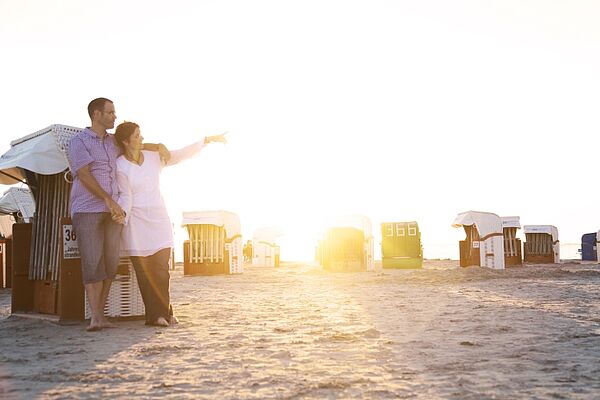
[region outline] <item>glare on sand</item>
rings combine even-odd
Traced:
[[[94,334],[84,333],[84,326],[57,326],[40,321],[0,318],[0,348],[10,349],[0,354],[2,370],[1,390],[18,398],[38,396],[91,398],[124,396],[188,398],[457,398],[573,397],[588,398],[600,388],[598,361],[600,354],[600,334],[598,330],[600,269],[597,264],[569,264],[515,268],[501,271],[478,268],[459,269],[453,261],[426,261],[424,270],[379,270],[373,273],[327,273],[312,264],[285,264],[280,269],[247,267],[243,275],[203,277],[183,277],[178,269],[172,279],[172,300],[181,324],[165,329],[144,327],[141,321],[118,322],[119,328]],[[1,296],[3,315],[7,315],[9,296],[5,291]]]

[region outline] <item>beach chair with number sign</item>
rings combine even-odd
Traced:
[[[421,235],[418,224],[415,220],[410,222],[385,222],[381,224],[381,230],[382,240],[381,244],[382,260],[382,268],[421,268],[423,263],[423,250],[421,242]]]

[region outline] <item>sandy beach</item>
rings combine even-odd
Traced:
[[[457,261],[427,261],[423,270],[380,270],[370,273],[328,273],[313,265],[288,262],[278,269],[247,268],[241,276],[184,277],[180,268],[172,273],[172,300],[181,324],[167,328],[145,327],[142,321],[119,321],[116,328],[93,333],[85,332],[85,324],[63,327],[47,321],[10,316],[10,289],[0,290],[0,397],[4,399],[55,398],[127,398],[294,399],[349,398],[384,399],[406,398],[427,399],[587,399],[600,398],[600,265],[593,263],[570,262],[553,265],[534,265],[498,271],[475,267],[459,269]]]

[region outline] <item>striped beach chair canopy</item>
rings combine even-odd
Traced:
[[[524,228],[524,234],[532,233],[536,233],[549,234],[552,238],[552,242],[558,242],[559,238],[558,231],[557,227],[550,225],[526,225],[522,228]]]
[[[239,216],[232,212],[219,210],[217,211],[195,211],[183,212],[182,226],[193,225],[213,225],[225,228],[226,233],[229,238],[234,236],[241,235],[241,226]]]
[[[470,211],[459,213],[452,224],[453,227],[458,228],[465,226],[475,225],[480,236],[484,237],[490,234],[498,233],[503,234],[503,229],[502,222],[499,216],[496,214],[488,212]]]
[[[283,231],[278,227],[263,227],[256,229],[253,233],[253,241],[258,242],[260,241],[269,243],[274,245],[278,237],[283,236]]]
[[[44,175],[50,175],[59,173],[69,168],[66,153],[70,139],[76,134],[83,130],[80,128],[55,124],[21,138],[14,140],[10,143],[11,147],[7,152],[0,157],[0,184],[13,184],[24,181],[25,177],[22,170],[27,170]]]

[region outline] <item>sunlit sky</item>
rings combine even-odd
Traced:
[[[596,180],[600,100],[600,3],[595,1],[539,0],[287,1],[154,1],[0,0],[1,153],[8,150],[10,141],[55,123],[82,127],[90,124],[85,107],[95,96],[113,99],[119,120],[138,121],[147,142],[163,142],[173,150],[206,135],[229,131],[227,145],[211,144],[198,158],[164,170],[162,190],[175,226],[180,224],[182,211],[221,209],[239,213],[245,241],[257,227],[278,225],[287,233],[281,240],[282,259],[312,259],[317,229],[326,217],[357,213],[371,217],[377,249],[381,221],[417,220],[421,228],[426,257],[458,257],[458,243],[465,233],[450,226],[457,213],[471,209],[520,216],[522,224],[551,224],[558,227],[561,243],[579,242],[582,234],[600,229]],[[177,241],[185,237],[183,230],[177,230]]]

